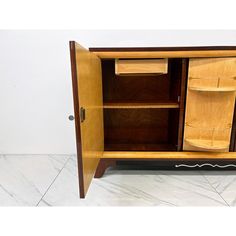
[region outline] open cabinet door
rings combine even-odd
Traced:
[[[186,106],[184,136],[184,144],[183,149],[187,151],[200,151],[223,152],[229,152],[232,125],[235,103],[236,81],[236,58],[230,57],[232,58],[210,58],[190,59],[189,63],[188,84]]]
[[[104,140],[103,117],[102,81],[101,66],[101,61],[97,56],[85,49],[75,42],[71,40],[70,45],[71,63],[72,75],[73,93],[75,117],[76,139],[77,149],[78,167],[79,175],[80,197],[84,198],[86,193],[95,173],[98,164],[104,150]]]

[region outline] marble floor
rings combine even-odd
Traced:
[[[78,195],[78,185],[76,160],[74,155],[0,155],[0,206],[104,206],[236,206],[236,171],[180,171],[140,170],[108,169],[102,179],[94,179],[89,189],[86,199],[80,199]]]

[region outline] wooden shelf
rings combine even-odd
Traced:
[[[223,150],[229,148],[229,142],[220,140],[210,140],[194,139],[185,139],[185,141],[189,143],[192,146],[204,149],[215,150]]]
[[[165,108],[179,108],[179,104],[176,102],[164,102],[152,103],[134,102],[130,103],[116,102],[111,102],[107,103],[104,103],[103,106],[104,109],[147,109],[151,108],[155,109],[156,108],[160,109]]]
[[[139,159],[143,159],[141,160],[148,159],[166,159],[164,160],[170,159],[181,160],[198,159],[196,160],[203,159],[232,159],[236,160],[236,152],[206,152],[208,151],[202,152],[150,152],[144,151],[146,152],[138,151],[139,152],[131,151],[104,151],[102,157],[102,158],[111,159],[134,159],[132,158]]]
[[[189,90],[204,92],[235,92],[236,90],[236,88],[232,87],[189,87]]]

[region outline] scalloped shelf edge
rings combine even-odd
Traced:
[[[215,145],[211,145],[209,144],[213,141],[209,140],[192,139],[185,139],[186,143],[187,142],[192,146],[199,148],[213,150],[223,150],[229,148],[229,142],[225,141],[218,140],[214,140],[213,143]]]
[[[236,88],[230,87],[215,88],[213,87],[189,87],[190,90],[194,91],[209,92],[235,92],[236,90]]]

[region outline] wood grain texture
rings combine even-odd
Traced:
[[[170,80],[167,74],[157,75],[146,75],[141,74],[136,76],[127,75],[119,76],[115,74],[115,60],[102,60],[102,68],[103,90],[103,97],[104,103],[111,102],[123,102],[127,103],[128,102],[132,103],[134,102],[151,103],[159,101],[170,101]]]
[[[236,76],[236,58],[216,58],[214,59],[190,59],[189,68],[189,76],[187,98],[184,138],[184,150],[188,150],[201,151],[205,150],[210,151],[215,151],[217,147],[226,153],[229,149],[231,130],[234,109],[235,99],[235,94],[234,89],[236,85],[236,80],[232,79]],[[227,88],[232,88],[233,92],[230,90]]]
[[[197,78],[204,79],[202,78],[209,79],[217,79],[223,77],[224,79],[231,78],[236,76],[235,74],[236,60],[235,58],[206,58],[202,59],[191,59],[189,64],[190,70],[189,77],[192,78]]]
[[[107,145],[114,144],[126,144],[132,147],[136,144],[163,144],[168,143],[168,118],[169,114],[168,109],[109,109],[105,109],[104,112],[105,143],[105,150]]]
[[[79,108],[83,107],[85,110],[85,120],[82,122],[80,122],[81,140],[81,152],[82,166],[84,186],[85,195],[96,170],[98,163],[104,149],[104,140],[103,117],[102,87],[101,68],[101,63],[98,57],[82,47],[79,44],[75,43],[76,62],[76,66],[78,85],[78,92]]]
[[[185,160],[192,159],[236,159],[236,152],[183,152],[141,152],[125,151],[121,152],[113,151],[105,151],[103,154],[102,158],[121,159],[133,159],[131,158],[140,159],[170,159],[168,160],[175,159],[187,159]]]
[[[199,78],[189,77],[189,89],[196,90],[200,90],[205,91],[209,90],[210,91],[235,91],[236,89],[235,84],[236,78],[234,77],[216,76],[203,76]]]
[[[192,50],[178,51],[172,51],[174,50],[166,51],[152,51],[149,50],[145,51],[91,51],[99,57],[108,59],[115,58],[117,59],[122,58],[124,59],[129,58],[181,58],[202,58],[207,57],[205,58],[213,57],[217,57],[215,58],[222,57],[236,57],[236,50],[196,50],[190,51]]]
[[[89,48],[90,51],[95,52],[105,52],[103,51],[110,52],[116,51],[121,52],[129,52],[136,51],[134,52],[151,51],[204,51],[227,50],[236,50],[236,46],[178,46],[174,46],[172,47],[93,47]]]
[[[123,143],[112,143],[110,144],[106,144],[105,149],[107,151],[176,151],[176,146],[172,144],[167,144],[169,143],[164,144],[152,143],[154,144],[138,143],[125,144]]]
[[[115,160],[107,159],[103,160],[105,159],[100,159],[99,164],[98,164],[94,178],[101,178],[104,174],[107,168],[110,167],[114,167],[116,166],[116,162]]]
[[[141,103],[143,102],[135,103],[119,103],[111,102],[109,103],[104,103],[103,106],[104,109],[146,109],[150,108],[157,109],[174,108],[179,108],[179,104],[176,102],[166,102],[160,103],[162,102],[154,103]]]
[[[168,62],[168,74],[159,75],[159,76],[148,75],[128,76],[130,75],[120,76],[115,75],[115,60],[102,60],[103,83],[104,117],[105,139],[105,150],[135,150],[176,150],[178,134],[178,111],[179,107],[178,96],[180,95],[181,71],[181,59],[170,59]],[[170,73],[173,67],[178,76]]]
[[[188,68],[189,62],[188,64],[188,59],[182,59],[181,62],[181,71],[180,78],[181,76],[180,83],[180,95],[179,106],[180,104],[179,113],[178,132],[178,137],[177,150],[180,151],[183,149],[183,143],[184,129],[185,111],[186,100],[187,82],[188,72]]]
[[[227,141],[211,139],[203,140],[205,139],[185,139],[185,143],[186,142],[195,147],[201,149],[201,148],[206,150],[210,149],[211,150],[217,151],[218,150],[227,150],[229,147],[229,142]]]
[[[232,151],[236,151],[236,106],[234,107],[234,111],[233,122],[231,131],[230,146],[229,151],[234,152]]]
[[[76,64],[76,54],[75,43],[74,41],[70,41],[70,49],[71,69],[72,80],[73,96],[74,109],[75,125],[76,143],[77,153],[78,171],[79,183],[79,187],[80,197],[83,198],[85,197],[84,187],[83,168],[82,153],[81,134],[80,125],[79,108],[78,89],[78,82]]]
[[[196,86],[192,87],[191,86],[187,89],[201,92],[235,92],[236,90],[236,88],[232,87],[209,87],[205,86],[199,87]]]
[[[116,60],[115,63],[115,72],[117,75],[128,74],[156,74],[154,73],[161,74],[166,74],[168,70],[168,60],[166,59],[155,59],[149,60],[151,59],[147,59],[143,60]]]

